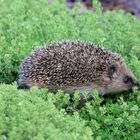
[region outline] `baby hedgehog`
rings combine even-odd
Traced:
[[[47,87],[51,91],[56,91],[57,89],[61,89],[68,93],[72,93],[76,90],[79,90],[80,93],[85,92],[92,93],[96,89],[99,93],[101,95],[119,93],[117,92],[132,91],[133,86],[139,86],[139,83],[134,75],[129,69],[120,55],[116,53],[113,53],[91,43],[86,43],[79,41],[62,41],[64,42],[55,43],[38,49],[27,57],[23,62],[21,66],[18,83],[19,89],[30,89],[30,87],[35,86],[42,88],[43,87]]]

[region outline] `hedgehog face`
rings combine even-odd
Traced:
[[[132,92],[133,87],[138,86],[139,86],[139,84],[135,76],[134,75],[129,69],[124,62],[120,63],[117,63],[116,61],[116,63],[110,66],[108,70],[108,72],[105,77],[104,79],[105,83],[105,89],[104,87],[105,91],[103,91],[107,94],[111,93],[126,92]]]

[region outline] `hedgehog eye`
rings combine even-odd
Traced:
[[[131,80],[129,76],[126,76],[123,78],[123,82],[126,84],[128,84]]]

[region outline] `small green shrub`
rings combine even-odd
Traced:
[[[140,116],[140,105],[139,101],[140,97],[140,92],[134,91],[136,92],[132,95],[126,95],[130,97],[126,100],[123,96],[119,96],[117,97],[115,102],[113,104],[112,99],[108,99],[102,106],[100,103],[101,99],[99,98],[95,98],[97,99],[90,102],[88,102],[81,112],[81,114],[80,114],[83,119],[87,120],[87,126],[90,126],[94,135],[92,136],[95,138],[99,137],[101,139],[110,139],[108,140],[117,139],[133,139],[138,140],[140,137],[140,131],[139,133],[140,127],[140,120],[139,122]]]
[[[76,108],[73,104],[77,104],[77,101],[79,97],[75,97],[72,106],[69,102],[69,94],[64,94],[60,91],[57,92],[56,95],[50,93],[45,89],[41,89],[33,88],[29,91],[17,90],[17,85],[0,85],[0,113],[1,111],[0,120],[0,139],[8,139],[13,140],[17,139],[22,140],[34,139],[61,140],[66,139],[73,140],[82,139],[86,140],[95,139],[106,139],[110,140],[115,139],[140,139],[140,102],[140,92],[136,91],[127,98],[127,99],[122,96],[117,96],[115,103],[110,98],[108,99],[100,98],[97,93],[93,93],[93,98],[90,102],[88,101],[84,107],[78,112]],[[71,108],[72,113],[66,113],[67,108]]]
[[[92,139],[92,132],[90,128],[91,127],[86,126],[86,125],[85,121],[81,118],[80,117],[78,113],[76,112],[72,115],[68,115],[65,111],[64,109],[58,110],[55,106],[55,101],[51,94],[48,94],[47,90],[37,90],[36,88],[32,90],[27,92],[23,91],[18,91],[16,86],[1,85],[0,88],[0,113],[1,111],[0,120],[0,139],[19,140],[32,140],[30,139],[39,140],[45,140],[43,139],[52,140],[61,140],[66,139],[71,140],[75,140],[79,139],[88,140]],[[44,99],[44,98],[46,94],[47,99]],[[59,100],[61,99],[59,96]]]

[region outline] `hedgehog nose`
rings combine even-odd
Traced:
[[[140,89],[140,85],[138,81],[135,83],[134,82],[134,86],[137,86],[139,91]]]
[[[139,87],[140,87],[140,85],[138,81],[136,79],[134,82],[133,80],[133,85]]]
[[[138,90],[140,90],[140,85],[138,81],[136,80],[134,81],[129,85],[131,91],[132,90],[133,90],[134,87],[138,87]]]

